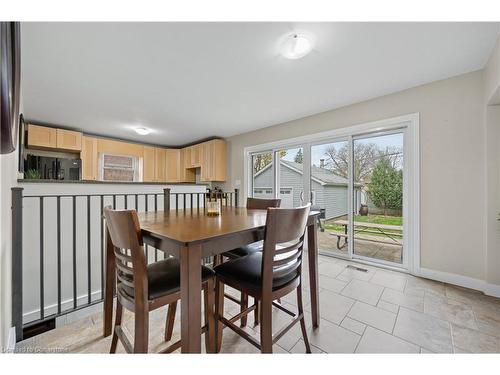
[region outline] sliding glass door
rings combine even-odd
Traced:
[[[414,204],[415,198],[408,196],[408,178],[415,179],[407,170],[409,163],[406,155],[411,155],[411,160],[416,160],[414,143],[409,143],[412,153],[406,151],[408,127],[404,125],[382,130],[380,126],[339,137],[319,138],[292,144],[277,144],[267,150],[249,153],[249,166],[251,170],[249,189],[249,196],[261,198],[281,198],[281,207],[297,207],[309,201],[314,209],[321,212],[318,227],[318,239],[319,249],[322,254],[406,268],[410,266],[407,245],[408,211],[408,202]],[[413,227],[419,224],[412,220]]]
[[[352,162],[353,178],[353,232],[353,257],[391,264],[403,264],[403,233],[404,155],[404,133],[400,131],[367,136],[363,135],[353,138],[353,158]]]
[[[350,257],[348,241],[350,231],[349,220],[349,140],[337,140],[326,143],[311,145],[310,190],[310,199],[313,209],[322,211],[318,229],[318,238],[319,248],[323,253],[345,257]]]
[[[298,207],[305,204],[304,187],[303,177],[304,173],[303,153],[304,151],[303,147],[287,148],[280,149],[276,153],[276,158],[279,162],[279,167],[277,175],[277,184],[281,201],[281,207],[288,208]]]

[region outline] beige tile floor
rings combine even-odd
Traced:
[[[306,298],[306,324],[313,353],[469,353],[500,352],[500,299],[485,296],[481,293],[371,266],[358,265],[369,270],[364,272],[346,268],[350,262],[338,259],[321,256],[319,261],[321,325],[315,331],[311,326],[309,298]],[[102,313],[92,315],[19,343],[16,349],[20,352],[49,352],[104,353],[109,351],[110,338],[102,338]],[[150,315],[150,352],[159,351],[167,345],[162,341],[166,310],[161,308]],[[304,353],[305,347],[298,324],[273,347],[275,353]],[[258,353],[257,349],[228,329],[224,329],[222,353]],[[280,329],[290,318],[276,308],[273,318],[274,330]],[[125,329],[132,338],[133,328],[133,316],[128,313],[125,317]],[[257,338],[259,334],[251,316],[246,330]],[[295,295],[289,295],[282,301],[293,309],[296,304]],[[225,303],[227,314],[235,313],[239,307],[229,301]],[[178,340],[180,331],[179,315],[176,320],[173,339]],[[117,351],[124,352],[120,343]],[[305,285],[307,291],[307,274]]]

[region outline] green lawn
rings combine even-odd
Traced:
[[[379,224],[390,225],[399,225],[399,226],[403,225],[403,219],[402,217],[392,216],[374,215],[360,216],[358,215],[354,217],[354,220],[358,222],[367,222]]]

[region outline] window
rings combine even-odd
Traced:
[[[133,156],[125,155],[102,154],[101,161],[101,179],[104,181],[131,182],[138,181],[138,158]]]
[[[274,195],[273,190],[274,173],[273,168],[273,156],[272,152],[260,152],[251,156],[251,167],[252,175],[251,179],[252,187],[251,191],[254,198],[273,198]]]

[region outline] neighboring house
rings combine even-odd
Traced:
[[[316,166],[312,166],[311,174],[312,178],[311,190],[313,195],[313,204],[326,209],[326,219],[342,216],[347,214],[347,198],[348,180],[335,174],[329,170]],[[281,207],[295,207],[300,205],[303,192],[303,164],[288,161],[280,159],[280,197],[282,200]],[[254,197],[259,198],[270,198],[274,195],[272,189],[273,183],[273,170],[270,164],[254,175]],[[360,202],[361,196],[360,188],[356,186],[356,201],[354,207],[358,210],[358,202]]]

